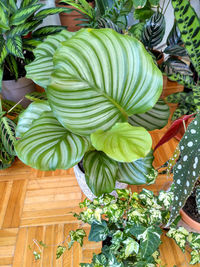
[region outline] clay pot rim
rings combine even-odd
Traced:
[[[200,230],[200,223],[199,223],[194,220],[188,215],[187,216],[186,212],[181,209],[180,212],[180,214],[184,222],[185,222],[192,228],[199,232]]]

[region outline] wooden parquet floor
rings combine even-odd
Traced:
[[[12,167],[0,172],[0,267],[78,267],[80,262],[90,262],[93,252],[98,252],[100,249],[100,244],[86,241],[82,249],[78,244],[74,245],[72,250],[66,251],[60,259],[56,260],[56,246],[67,241],[69,231],[77,228],[81,224],[72,216],[72,212],[78,212],[79,208],[78,204],[84,197],[77,183],[72,169],[65,171],[43,172],[32,169],[26,166],[17,159]],[[188,266],[189,258],[187,254],[183,254],[173,241],[163,235],[163,243],[161,246],[161,257],[166,267],[176,267]],[[165,162],[173,153],[178,142],[174,139],[167,144],[158,149],[155,154],[155,167],[159,166]],[[147,187],[155,192],[162,188],[164,183],[168,181],[163,174],[157,180],[156,184]],[[36,261],[33,255],[34,250],[39,251],[35,240],[42,241],[49,247],[41,249],[41,259]],[[154,146],[162,136],[165,130],[152,132],[154,142]],[[132,189],[137,191],[141,190],[142,186],[133,186]],[[89,233],[89,226],[84,226],[87,232]]]

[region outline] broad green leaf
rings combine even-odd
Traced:
[[[198,154],[199,156],[200,146],[199,140],[200,136],[200,114],[198,113],[196,117],[189,125],[184,135],[179,144],[180,152],[180,159],[176,164],[173,169],[174,191],[174,198],[173,205],[171,213],[170,222],[173,222],[178,215],[180,210],[184,205],[187,199],[190,195],[194,187],[194,186],[200,175],[200,164]]]
[[[45,26],[38,29],[33,32],[32,35],[33,38],[40,38],[40,39],[48,36],[49,35],[58,33],[66,28],[63,26],[56,25],[54,26]]]
[[[157,12],[152,15],[152,16],[146,23],[144,26],[144,28],[142,36],[142,41],[146,47],[147,46],[148,48],[152,48],[159,44],[162,40],[164,36],[165,30],[165,19],[164,15],[158,12]]]
[[[51,111],[51,109],[48,102],[46,101],[38,101],[29,105],[24,112],[19,115],[19,118],[18,123],[16,129],[16,135],[19,139],[21,137],[31,128],[34,121],[40,118],[41,114],[46,111]]]
[[[88,151],[84,156],[83,164],[84,166],[86,182],[90,189],[93,193],[94,195],[99,196],[103,194],[104,193],[109,193],[113,191],[115,186],[116,176],[118,167],[116,162],[108,157],[102,152],[94,151]]]
[[[128,118],[128,122],[133,126],[140,126],[145,128],[146,130],[151,131],[156,129],[160,129],[164,127],[168,122],[169,117],[170,113],[169,107],[164,101],[160,99],[151,110],[147,111],[146,113],[140,114],[136,114]]]
[[[156,7],[159,5],[160,0],[149,0],[149,1],[151,5],[151,6]]]
[[[133,0],[133,4],[134,8],[139,9],[143,8],[146,4],[147,0]]]
[[[42,101],[47,100],[47,97],[45,91],[44,93],[34,92],[32,93],[26,94],[25,97],[30,100],[33,101]]]
[[[46,18],[47,16],[52,15],[58,14],[62,12],[69,13],[71,13],[71,9],[64,7],[55,7],[51,8],[47,8],[43,9],[37,13],[34,17],[34,20],[42,20]]]
[[[22,45],[22,41],[21,37],[16,35],[17,36],[12,36],[12,37],[10,36],[6,42],[6,48],[8,52],[15,56],[20,58],[24,58]]]
[[[8,118],[6,117],[4,117],[0,119],[0,134],[2,143],[6,150],[9,154],[14,156],[16,155],[14,147],[14,144],[16,140],[15,134],[15,130],[16,126],[15,123]]]
[[[198,74],[199,77],[200,75],[200,21],[195,11],[190,4],[191,3],[187,0],[172,0],[172,4],[174,8],[174,12],[177,23],[179,29],[181,34],[181,38],[187,51],[191,61]]]
[[[153,9],[152,11],[151,8],[148,6],[143,7],[145,8],[140,9],[136,9],[134,12],[134,17],[135,19],[141,21],[139,22],[144,22],[148,19],[150,19],[150,18],[154,13]]]
[[[129,30],[130,33],[136,38],[141,41],[142,39],[142,34],[145,23],[144,22],[140,22],[136,24],[135,24],[132,26],[131,27]]]
[[[196,189],[196,203],[199,215],[200,213],[200,187],[199,185]]]
[[[154,158],[152,149],[151,152],[144,158],[142,158],[130,163],[118,163],[119,168],[117,174],[116,179],[119,181],[124,183],[137,185],[144,184],[152,184],[157,176],[157,172],[154,169],[152,165]]]
[[[30,166],[37,169],[44,170],[67,169],[72,167],[78,163],[82,158],[85,153],[88,149],[90,144],[88,139],[75,135],[70,132],[63,127],[56,119],[53,115],[51,111],[47,111],[42,113],[40,117],[32,123],[32,127],[26,132],[21,139],[16,142],[15,147],[17,154],[21,161]]]
[[[129,237],[127,239],[123,241],[123,243],[125,246],[125,256],[126,258],[130,256],[132,254],[138,254],[139,249],[139,245],[133,238]]]
[[[65,30],[63,30],[63,31],[56,35],[47,37],[47,38],[44,43],[41,43],[34,51],[35,59],[32,63],[27,66],[26,65],[26,70],[27,74],[26,77],[31,79],[37,84],[38,84],[44,88],[46,88],[49,82],[50,77],[53,70],[53,56],[56,50],[60,45],[61,47],[61,42],[66,41],[67,39],[72,37],[75,33],[69,32]]]
[[[54,62],[55,68],[51,76],[51,82],[47,89],[47,94],[49,102],[55,115],[64,126],[73,132],[82,135],[88,135],[99,129],[106,130],[110,128],[117,122],[123,122],[127,120],[129,116],[139,113],[144,113],[153,107],[159,98],[162,88],[162,75],[156,66],[155,66],[151,57],[140,42],[134,38],[126,35],[121,35],[110,29],[82,29],[60,47],[54,56]]]
[[[91,138],[92,144],[98,151],[102,151],[108,155],[111,158],[117,161],[124,162],[131,162],[141,158],[145,157],[150,150],[152,145],[152,140],[150,135],[144,128],[131,126],[129,123],[116,123],[111,129],[107,131],[99,130],[91,134]]]
[[[108,234],[109,230],[107,226],[107,223],[105,221],[99,222],[95,222],[95,221],[91,224],[91,228],[88,239],[90,241],[97,242],[105,240]]]
[[[12,25],[16,25],[14,26],[22,24],[31,16],[42,7],[43,7],[43,4],[33,4],[35,5],[30,5],[26,7],[22,8],[16,12],[16,13],[12,15],[10,19],[10,24]]]

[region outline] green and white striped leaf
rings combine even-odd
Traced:
[[[5,5],[4,4],[0,2],[0,28],[5,29],[3,30],[8,30],[10,29],[9,24],[9,19],[7,14]]]
[[[34,50],[35,59],[32,63],[27,66],[26,65],[26,70],[27,74],[26,77],[31,79],[37,84],[43,87],[44,88],[46,88],[49,82],[51,74],[53,70],[53,56],[56,50],[61,46],[61,42],[63,42],[72,37],[75,33],[69,32],[65,30],[54,36],[50,36]]]
[[[165,72],[170,74],[171,73],[177,73],[182,75],[186,75],[193,76],[193,73],[189,66],[184,62],[178,59],[174,58],[169,58],[165,61],[164,65],[165,63]]]
[[[200,154],[200,142],[199,144],[200,136],[200,114],[197,114],[195,119],[190,123],[184,135],[179,144],[180,152],[180,156],[181,156],[179,160],[176,164],[173,169],[174,191],[174,198],[173,205],[171,213],[170,221],[169,223],[173,222],[178,215],[180,210],[184,205],[187,199],[190,195],[193,190],[194,186],[196,182],[200,176],[200,162],[199,158]]]
[[[32,35],[33,38],[41,38],[39,39],[47,37],[49,35],[58,33],[66,28],[63,26],[56,25],[54,26],[45,26],[38,29],[33,32]]]
[[[2,117],[0,121],[0,132],[1,140],[5,149],[9,154],[14,156],[16,155],[15,151],[14,144],[16,140],[15,134],[15,130],[16,126],[14,122],[8,118],[6,117]]]
[[[51,8],[47,8],[43,9],[37,13],[34,17],[34,20],[42,20],[46,18],[47,16],[52,15],[58,14],[62,12],[69,13],[71,13],[71,9],[64,7],[55,7]]]
[[[34,49],[41,44],[42,44],[42,41],[37,39],[29,38],[31,39],[23,39],[23,49],[25,49],[29,51],[33,52]]]
[[[143,113],[151,109],[157,101],[161,93],[162,87],[162,76],[159,70],[154,63],[151,57],[147,52],[141,42],[132,37],[119,34],[110,29],[82,29],[60,47],[54,56],[54,61],[55,69],[51,76],[51,82],[47,89],[47,96],[50,104],[55,115],[64,126],[73,132],[82,135],[88,135],[98,130],[107,130],[113,126],[116,122],[122,122],[127,121],[129,116],[139,113]]]
[[[143,8],[146,4],[147,0],[133,0],[133,5],[135,9],[139,9]]]
[[[12,8],[12,11],[17,11],[17,5],[15,0],[8,0],[8,5],[11,10]]]
[[[171,31],[170,32],[167,38],[167,46],[182,45],[183,43],[181,39],[181,34],[179,29],[177,25],[177,22],[175,21]]]
[[[32,22],[28,22],[17,26],[12,28],[9,33],[10,36],[12,37],[16,35],[22,36],[26,35],[30,32],[34,30],[37,26],[41,24],[42,21],[30,21]]]
[[[85,172],[85,174],[86,182],[90,189],[93,193],[94,195],[99,196],[103,194],[104,193],[109,193],[113,191],[115,186],[116,176],[118,168],[117,163],[113,160],[106,156],[103,152],[95,151],[89,151],[84,155],[83,164]]]
[[[99,151],[103,151],[106,155],[115,160],[121,162],[131,162],[141,158],[144,158],[150,150],[152,145],[152,140],[150,135],[147,130],[141,127],[135,127],[126,122],[127,123],[116,123],[111,129],[107,131],[99,130],[91,134],[91,141],[93,146]]]
[[[16,142],[15,147],[17,155],[21,161],[30,166],[37,169],[44,170],[67,169],[71,168],[79,162],[89,147],[90,143],[87,138],[75,135],[63,127],[56,119],[51,111],[45,111],[47,112],[42,112],[40,116],[37,120],[33,121],[31,128],[25,133],[21,139]]]
[[[42,101],[47,100],[47,97],[45,91],[44,93],[34,92],[32,93],[26,94],[25,97],[30,100],[33,101]]]
[[[174,56],[181,56],[179,57],[187,56],[187,51],[184,47],[177,45],[172,45],[167,47],[166,47],[164,51],[164,53]]]
[[[155,106],[150,110],[145,113],[141,114],[136,114],[128,118],[128,122],[133,126],[140,126],[145,128],[146,130],[151,131],[156,129],[160,129],[164,127],[168,122],[168,120],[170,113],[169,107],[163,100],[159,99]]]
[[[196,203],[199,215],[200,213],[200,187],[199,185],[196,189]]]
[[[132,26],[131,27],[129,30],[130,33],[136,38],[141,41],[142,40],[142,36],[143,30],[145,24],[144,22],[140,22],[136,24],[135,24]]]
[[[6,44],[6,48],[8,52],[15,56],[20,58],[24,58],[22,44],[22,40],[20,36],[14,35],[16,36],[13,36],[7,39]]]
[[[43,4],[35,4],[33,5],[32,5],[22,8],[18,10],[17,11],[16,13],[11,16],[10,21],[10,25],[16,25],[14,26],[22,24],[32,15],[42,7],[43,7]]]
[[[151,150],[149,154],[144,158],[142,158],[130,163],[118,163],[119,168],[117,173],[116,180],[117,180],[123,183],[135,185],[148,184],[152,184],[155,180],[157,176],[157,172],[154,169],[152,165],[154,158],[153,154],[153,150]]]
[[[191,61],[198,74],[199,77],[200,75],[200,21],[196,13],[190,4],[188,0],[172,0],[172,4],[174,8],[174,12],[178,27],[181,33],[181,38],[184,43],[185,47],[187,51]]]
[[[8,53],[6,49],[5,41],[4,40],[2,36],[0,34],[0,67],[2,65]]]
[[[22,0],[21,3],[20,9],[21,8],[23,8],[28,6],[33,5],[39,2],[37,1],[39,0]]]
[[[98,28],[109,28],[114,30],[119,33],[122,33],[122,30],[114,23],[113,22],[111,19],[107,18],[101,18],[97,20],[98,26]]]
[[[156,11],[146,23],[143,30],[142,39],[143,44],[149,48],[152,48],[159,44],[162,40],[164,36],[165,32],[166,22],[165,24],[165,19],[164,15]]]
[[[40,118],[41,114],[46,111],[51,111],[48,101],[38,101],[40,102],[35,102],[30,104],[24,111],[24,112],[19,115],[18,123],[16,129],[16,137],[20,138],[21,137],[31,128],[34,121]]]

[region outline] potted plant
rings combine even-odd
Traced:
[[[25,65],[31,62],[34,58],[32,51],[40,42],[50,34],[54,34],[64,29],[62,26],[49,26],[38,28],[38,27],[47,16],[59,13],[68,9],[64,8],[44,8],[44,4],[40,4],[38,0],[34,1],[27,1],[23,0],[18,8],[16,1],[12,1],[12,5],[7,1],[1,1],[0,6],[0,11],[1,17],[0,22],[0,88],[2,89],[1,93],[4,98],[17,102],[23,98],[25,94],[34,91],[35,87],[32,81],[25,78],[26,73],[25,70]],[[25,99],[21,104],[23,105],[27,105]]]
[[[104,192],[110,192],[114,189],[116,180],[129,184],[140,184],[153,182],[156,174],[152,166],[151,136],[146,129],[150,130],[163,127],[167,122],[169,111],[164,102],[158,100],[162,90],[162,75],[141,43],[132,37],[119,34],[110,29],[95,30],[91,29],[83,29],[75,33],[64,31],[55,36],[49,37],[35,50],[36,59],[26,68],[28,77],[38,84],[45,88],[48,101],[37,101],[31,104],[20,116],[17,128],[17,136],[21,139],[16,142],[15,147],[18,157],[25,163],[35,168],[43,170],[68,169],[79,163],[83,159],[83,163],[87,185],[95,195],[100,195]],[[153,115],[154,119],[151,123],[150,119]]]
[[[121,267],[128,266],[154,267],[163,265],[160,258],[159,247],[161,243],[161,235],[166,233],[163,229],[168,221],[170,214],[170,206],[173,201],[173,192],[160,191],[158,196],[155,196],[152,191],[144,189],[139,193],[129,191],[124,189],[121,190],[117,189],[117,198],[107,194],[103,195],[90,202],[87,198],[79,205],[84,211],[73,215],[79,220],[82,225],[86,223],[90,225],[90,230],[88,240],[95,242],[102,242],[102,248],[99,254],[93,254],[92,263],[81,263],[81,267],[93,267],[97,266],[102,267],[117,266]],[[168,231],[167,236],[174,239],[184,253],[187,245],[190,247],[191,259],[190,264],[200,263],[200,250],[199,235],[196,233],[190,233],[183,227],[177,227],[178,219]],[[79,242],[82,247],[86,234],[83,227],[74,231],[70,231],[69,236],[68,248],[70,249],[75,242]],[[57,259],[66,251],[66,246],[61,245],[57,247]],[[44,244],[40,242],[44,247],[48,246],[48,244]],[[36,250],[33,255],[38,256]]]

